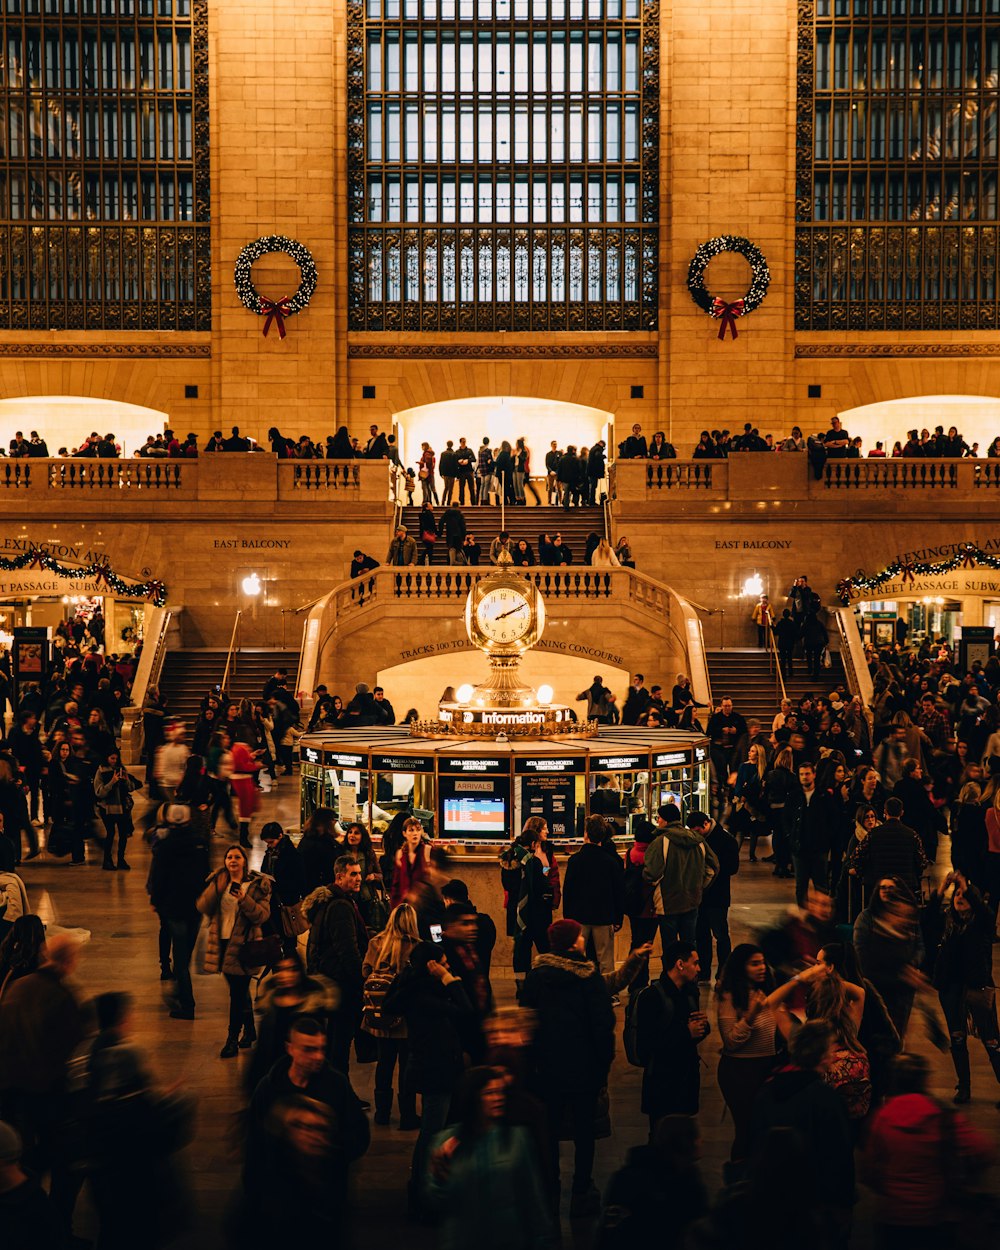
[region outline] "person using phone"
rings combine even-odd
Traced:
[[[104,870],[130,870],[125,857],[127,842],[134,830],[131,812],[134,804],[132,793],[142,787],[142,782],[127,772],[122,764],[119,752],[116,747],[105,754],[104,761],[95,774],[93,783],[96,801],[106,833],[103,864]],[[117,863],[112,857],[116,834],[118,839]]]
[[[271,878],[250,870],[248,858],[243,847],[234,843],[227,850],[223,866],[211,875],[197,903],[198,910],[206,919],[207,940],[202,972],[223,974],[229,990],[229,1022],[227,1038],[219,1058],[234,1058],[240,1048],[249,1048],[257,1038],[249,989],[251,977],[258,969],[251,963],[248,967],[243,956],[244,947],[261,939],[261,927],[270,917]]]

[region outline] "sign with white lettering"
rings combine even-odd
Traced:
[[[324,762],[335,767],[355,770],[367,767],[367,756],[360,754],[324,751]]]
[[[372,755],[372,767],[374,771],[401,772],[409,773],[424,772],[434,772],[434,756],[416,756],[377,754]]]
[[[688,752],[682,751],[654,753],[653,758],[653,768],[663,768],[672,766],[685,764],[689,762]]]
[[[591,756],[591,771],[633,771],[639,769],[648,769],[650,765],[650,757],[648,753],[641,754],[623,754]]]
[[[516,756],[515,761],[515,772],[521,774],[583,773],[586,768],[586,758],[578,756],[566,757],[528,757]]]
[[[485,775],[509,773],[509,763],[508,759],[467,757],[439,757],[439,770],[443,772],[466,774],[478,774]]]

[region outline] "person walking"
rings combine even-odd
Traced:
[[[533,816],[528,818],[520,835],[501,855],[501,882],[505,892],[508,935],[514,938],[513,961],[516,993],[520,992],[524,978],[531,968],[533,948],[542,954],[548,950],[547,928],[552,924],[555,901],[551,864],[544,848],[548,830],[544,817]]]
[[[739,844],[730,832],[704,812],[691,811],[686,822],[689,830],[700,835],[717,860],[718,870],[710,882],[704,887],[698,909],[696,928],[696,941],[700,964],[700,980],[711,982],[713,936],[715,941],[716,969],[719,978],[732,950],[729,928],[729,910],[731,903],[731,879],[739,870]]]
[[[411,1131],[420,1125],[416,1112],[416,1093],[407,1082],[408,1038],[405,1017],[386,1013],[384,1001],[396,978],[408,964],[411,953],[420,942],[416,912],[405,902],[392,909],[385,930],[370,939],[363,961],[362,970],[364,980],[361,1028],[377,1040],[377,1059],[374,1081],[374,1123],[384,1126],[390,1124],[393,1098],[393,1071],[398,1067],[398,1099],[401,1131]]]
[[[211,875],[195,905],[205,918],[206,946],[202,970],[205,974],[222,973],[229,991],[228,1034],[219,1057],[225,1059],[236,1057],[238,1049],[251,1047],[256,1037],[249,987],[252,975],[259,970],[260,964],[245,965],[241,952],[246,945],[260,940],[262,926],[270,916],[271,879],[251,870],[245,849],[237,843],[227,849],[223,866]]]
[[[568,860],[563,887],[563,916],[581,924],[585,943],[592,943],[597,963],[602,973],[613,972],[615,967],[614,948],[614,935],[622,926],[624,915],[624,866],[614,849],[610,826],[603,816],[589,816],[584,826],[584,845]]]
[[[558,1211],[559,1143],[562,1123],[568,1118],[574,1144],[574,1166],[570,1210],[572,1219],[598,1213],[601,1197],[593,1182],[596,1107],[599,1093],[606,1085],[614,1051],[615,1017],[609,993],[599,969],[586,957],[583,926],[571,918],[555,921],[548,931],[549,953],[538,955],[522,989],[521,1004],[536,1013],[537,1024],[532,1053],[538,1090],[545,1101],[551,1172],[555,1185],[555,1207]]]
[[[190,962],[197,938],[200,921],[198,902],[210,871],[208,843],[203,829],[191,821],[189,808],[180,804],[165,805],[153,851],[147,885],[151,904],[166,931],[169,945],[166,955],[161,951],[161,968],[165,968],[174,983],[173,993],[169,996],[171,1018],[193,1020],[196,1013],[190,969]]]
[[[662,946],[672,941],[681,940],[695,946],[697,939],[697,917],[704,893],[719,871],[719,862],[699,829],[685,829],[681,823],[680,811],[675,804],[669,803],[658,808],[656,837],[649,844],[644,858],[643,877],[652,888],[653,909],[658,919]]]
[[[127,771],[122,763],[119,751],[115,748],[106,753],[103,764],[97,769],[94,778],[94,788],[97,804],[106,833],[102,868],[106,870],[130,870],[125,857],[127,843],[134,829],[131,813],[134,805],[133,792],[142,788],[142,782]],[[118,849],[117,862],[113,859],[113,847],[116,834],[118,838]]]
[[[362,959],[368,947],[368,935],[356,903],[362,882],[362,870],[357,857],[351,854],[343,854],[335,861],[333,885],[316,890],[304,900],[302,911],[310,925],[307,952],[307,969],[310,974],[319,973],[337,985],[341,998],[330,1055],[331,1065],[346,1076],[349,1072],[350,1048],[361,1019],[363,999]]]

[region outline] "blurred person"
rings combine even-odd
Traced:
[[[470,903],[454,902],[446,906],[442,924],[442,949],[449,967],[461,981],[475,1013],[465,1023],[463,1047],[474,1063],[482,1061],[484,1048],[482,1022],[493,1008],[493,993],[489,977],[482,967],[476,946],[478,918],[475,908]]]
[[[412,1131],[421,1125],[416,1113],[416,1094],[407,1081],[408,1037],[405,1016],[388,1014],[384,1005],[386,995],[397,977],[408,964],[411,953],[420,941],[416,913],[405,902],[392,910],[385,929],[370,939],[362,966],[364,980],[361,1028],[377,1040],[377,1059],[374,1081],[375,1123],[384,1126],[390,1124],[393,1098],[393,1073],[398,1063],[398,1080],[399,1126],[401,1131]]]
[[[967,1104],[971,1098],[971,1068],[968,1047],[969,1025],[982,1044],[996,1080],[1000,1082],[1000,1032],[998,1028],[992,950],[996,927],[995,918],[978,891],[959,873],[948,874],[929,902],[929,910],[942,936],[932,971],[932,983],[937,992],[949,1028],[951,1056],[957,1076],[956,1104]],[[953,886],[950,900],[946,900],[948,888]]]
[[[240,1049],[252,1046],[256,1036],[249,986],[252,974],[258,970],[260,965],[245,967],[240,954],[245,946],[260,939],[262,926],[270,916],[271,879],[251,870],[245,849],[234,843],[226,851],[223,867],[210,875],[196,906],[204,917],[207,936],[202,971],[207,974],[223,974],[229,993],[228,1034],[219,1058],[234,1058]]]
[[[501,880],[505,892],[508,935],[514,938],[513,967],[515,978],[515,990],[519,992],[525,976],[531,969],[532,947],[541,954],[548,950],[547,931],[553,920],[554,897],[551,879],[551,866],[543,848],[547,827],[544,817],[527,818],[521,833],[513,843],[500,854]]]
[[[307,924],[300,906],[305,893],[305,876],[298,850],[279,822],[269,820],[261,828],[260,837],[266,848],[260,870],[272,879],[270,930],[279,937],[286,952],[295,952],[299,934],[304,932]]]
[[[48,1194],[22,1165],[24,1148],[20,1133],[10,1124],[0,1120],[0,1226],[3,1230],[4,1244],[14,1250],[21,1247],[33,1250],[64,1250],[64,1236],[52,1209]]]
[[[507,1120],[507,1074],[499,1067],[477,1067],[467,1073],[457,1094],[455,1122],[438,1135],[431,1145],[427,1191],[429,1207],[442,1213],[442,1223],[437,1241],[442,1250],[459,1250],[472,1244],[487,1250],[549,1250],[556,1245],[554,1222],[539,1175],[539,1164],[530,1130]]]
[[[306,822],[297,848],[304,872],[304,890],[307,895],[320,887],[332,884],[334,877],[334,865],[342,850],[337,837],[337,814],[330,808],[321,807],[315,809]]]
[[[919,969],[924,960],[924,947],[916,901],[906,884],[898,878],[882,877],[866,909],[860,912],[853,926],[853,940],[863,974],[875,985],[884,1001],[900,1037],[904,1041],[916,990],[928,987]]]
[[[694,810],[689,813],[687,823],[689,829],[703,838],[706,849],[714,854],[718,865],[717,873],[704,887],[698,909],[696,928],[696,944],[699,954],[700,980],[711,982],[713,937],[715,941],[716,969],[719,976],[733,949],[729,930],[729,911],[731,903],[731,878],[739,871],[739,843],[728,830],[705,813]]]
[[[995,1143],[976,1129],[964,1117],[945,1108],[928,1093],[930,1070],[925,1057],[903,1052],[893,1063],[893,1096],[875,1113],[869,1127],[862,1165],[862,1177],[876,1195],[875,1222],[881,1250],[935,1250],[952,1244],[950,1175],[958,1171],[967,1176],[983,1169],[995,1156]]]
[[[425,1161],[431,1140],[447,1125],[453,1092],[465,1068],[463,1045],[464,1028],[474,1009],[459,978],[451,972],[439,946],[422,940],[412,947],[408,964],[395,979],[383,1001],[384,1012],[405,1019],[409,1052],[401,1081],[405,1081],[408,1089],[421,1095],[420,1129],[413,1153],[408,1191],[408,1206],[411,1214],[419,1216],[426,1212],[424,1189]]]
[[[621,928],[624,917],[624,866],[617,854],[611,837],[612,827],[604,817],[592,815],[585,821],[583,846],[568,860],[563,887],[563,915],[581,924],[586,944],[592,942],[597,964],[603,974],[613,972],[615,967],[614,948],[614,934]]]
[[[334,1020],[340,1000],[339,990],[329,979],[318,974],[307,974],[299,952],[283,952],[275,965],[273,972],[261,986],[256,1005],[259,1017],[257,1042],[246,1075],[245,1087],[250,1095],[271,1068],[287,1054],[286,1046],[294,1021],[307,1015],[321,1024],[328,1046],[333,1034]]]
[[[819,952],[815,964],[797,975],[800,982],[808,983],[807,1020],[820,1019],[830,1025],[834,1034],[833,1050],[824,1078],[844,1100],[848,1115],[853,1125],[858,1126],[870,1109],[872,1094],[871,1071],[868,1056],[859,1036],[866,995],[866,989],[845,979],[845,949],[840,943],[829,943]]]
[[[171,1018],[194,1019],[195,1005],[190,970],[190,963],[197,939],[200,922],[198,906],[211,867],[206,834],[191,822],[189,807],[177,803],[164,805],[160,834],[154,844],[147,885],[151,904],[167,934],[167,950],[160,949],[161,972],[165,970],[174,982],[170,1010]]]
[[[45,929],[39,916],[29,913],[13,921],[10,929],[0,944],[0,1003],[5,994],[18,979],[38,970],[44,957]]]
[[[595,1146],[595,1117],[598,1094],[606,1086],[614,1049],[614,1013],[609,992],[597,967],[586,958],[583,926],[573,919],[556,920],[548,931],[549,952],[537,956],[522,988],[521,1003],[534,1011],[538,1022],[532,1050],[537,1087],[546,1104],[552,1176],[558,1186],[560,1126],[566,1116],[571,1124],[575,1155],[570,1211],[573,1218],[597,1213],[601,1198],[592,1180]]]

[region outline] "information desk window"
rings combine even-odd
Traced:
[[[334,752],[309,749],[301,758],[302,796],[302,818],[304,823],[318,807],[331,808],[342,826],[358,820],[370,828],[368,756],[361,754]]]
[[[651,792],[652,818],[655,824],[655,811],[664,804],[675,803],[680,809],[683,820],[693,810],[709,811],[708,772],[707,765],[703,763],[697,764],[683,763],[653,770]]]
[[[371,807],[371,833],[383,834],[395,815],[401,812],[420,819],[428,836],[435,836],[435,815],[434,758],[428,757],[372,753],[373,799]]]
[[[590,756],[590,792],[588,798],[589,815],[602,815],[613,824],[616,836],[630,835],[633,820],[639,817],[650,818],[650,757],[648,753],[620,753],[604,756]]]
[[[520,832],[529,817],[541,817],[546,821],[550,837],[555,840],[582,839],[586,812],[586,756],[558,756],[515,757],[515,790],[514,833]]]

